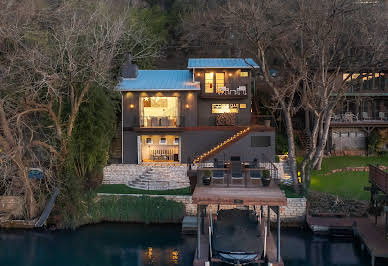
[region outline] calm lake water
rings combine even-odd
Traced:
[[[100,224],[86,226],[74,231],[24,231],[20,230],[0,231],[0,266],[7,266],[126,266],[149,265],[192,265],[196,242],[194,236],[181,236],[179,225],[162,225],[158,226],[152,225],[128,224]],[[286,266],[310,266],[369,265],[369,257],[360,252],[351,242],[332,240],[326,237],[317,237],[306,231],[292,230],[286,230],[282,232],[281,251]]]

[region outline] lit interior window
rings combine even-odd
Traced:
[[[247,72],[243,71],[245,72],[240,72],[240,77],[248,77],[248,72]]]
[[[238,113],[239,108],[239,104],[212,104],[212,112],[213,114],[228,113]]]
[[[240,108],[243,109],[247,108],[246,107],[246,104],[240,104]]]

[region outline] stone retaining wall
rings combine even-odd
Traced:
[[[339,172],[369,172],[369,166],[362,166],[360,167],[347,167],[339,169],[336,169],[332,170],[325,174],[325,176],[333,174]],[[384,171],[388,169],[388,167],[380,165],[379,168]]]
[[[103,184],[127,184],[131,181],[132,181],[149,169],[151,167],[141,165],[131,164],[113,164],[108,166],[104,167],[103,176],[104,174],[103,180]]]
[[[287,206],[280,208],[281,218],[282,222],[298,223],[302,223],[305,221],[306,211],[306,198],[287,198]],[[185,205],[186,215],[193,216],[197,215],[197,205],[192,203],[192,197],[188,195],[187,196],[179,195],[147,195],[153,197],[163,197],[166,199],[175,201],[180,202]],[[220,205],[220,209],[232,209],[238,206],[236,205]],[[216,205],[211,205],[207,208],[211,208],[212,213],[216,213],[218,206]],[[271,209],[271,221],[276,221],[276,215]],[[137,194],[122,194],[122,196],[141,196],[143,195]],[[97,195],[118,195],[116,194],[110,194],[100,193]],[[265,205],[264,212],[264,216],[266,216],[267,211]],[[260,206],[256,206],[256,210],[259,210]],[[248,206],[252,209],[253,209],[253,206]]]

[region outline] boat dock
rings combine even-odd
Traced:
[[[280,254],[280,206],[287,206],[287,199],[283,193],[275,183],[268,187],[242,187],[232,186],[228,187],[222,186],[197,186],[193,194],[193,203],[197,205],[197,224],[201,226],[197,226],[197,247],[193,263],[194,266],[204,266],[206,262],[216,261],[216,258],[212,258],[211,249],[209,242],[209,221],[205,217],[204,213],[208,205],[233,205],[246,206],[250,205],[263,206],[267,206],[267,213],[266,217],[269,218],[271,210],[277,214],[277,236],[275,240],[270,232],[270,219],[266,220],[268,231],[266,244],[267,246],[266,258],[271,265],[279,266],[283,266],[284,264]],[[263,227],[265,222],[263,220]]]

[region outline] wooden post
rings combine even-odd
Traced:
[[[280,262],[280,208],[281,207],[277,206],[277,262]]]
[[[267,230],[268,228],[267,232],[269,235],[270,231],[270,206],[267,206],[267,212],[268,210],[267,217]]]
[[[201,221],[200,217],[201,209],[200,205],[197,205],[197,259],[200,259],[200,237],[201,237],[200,233],[201,225]]]

